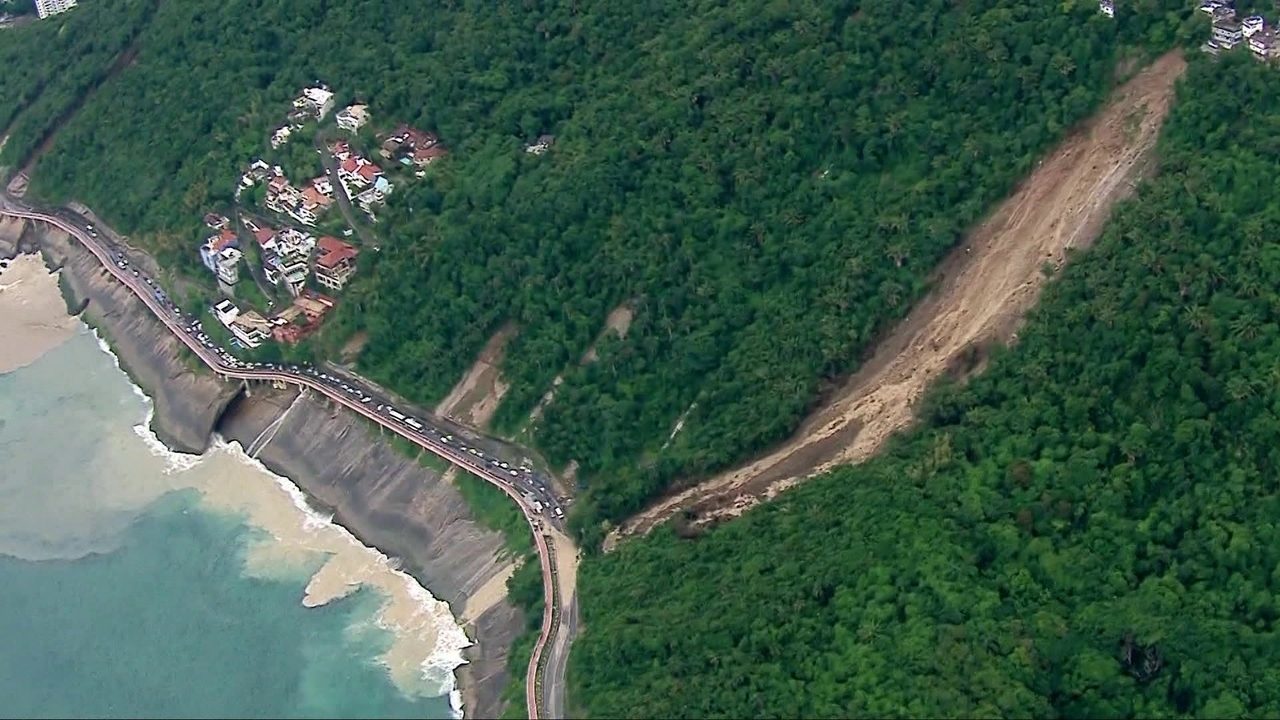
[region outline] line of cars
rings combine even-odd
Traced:
[[[309,376],[314,380],[341,391],[364,405],[373,405],[375,397],[340,377],[306,366],[243,361],[218,345],[204,330],[200,319],[187,314],[167,297],[158,284],[131,265],[123,252],[117,250],[112,253],[116,267],[130,272],[151,288],[154,297],[172,315],[184,332],[229,367],[237,369],[277,371]],[[558,521],[564,518],[564,511],[547,487],[536,482],[532,468],[526,465],[515,467],[503,460],[486,455],[482,450],[468,446],[454,437],[401,412],[388,403],[377,403],[376,413],[390,418],[419,436],[456,449],[474,457],[475,461],[487,466],[498,475],[510,476],[509,484],[522,492],[536,512],[541,513],[545,506]],[[92,224],[86,224],[86,229],[92,237],[98,238],[98,233]]]

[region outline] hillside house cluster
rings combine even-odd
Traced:
[[[1205,0],[1198,8],[1209,17],[1211,22],[1211,37],[1200,49],[1215,55],[1243,44],[1257,60],[1272,61],[1280,58],[1280,40],[1277,29],[1260,14],[1239,18],[1232,0]]]
[[[304,88],[300,94],[293,100],[291,108],[287,115],[287,122],[273,131],[270,142],[273,149],[277,149],[287,143],[294,132],[313,120],[322,122],[334,106],[334,93],[326,86],[322,84],[312,87]]]
[[[332,184],[327,175],[320,175],[308,181],[300,188],[293,186],[279,165],[271,166],[261,160],[255,160],[241,177],[240,185],[236,192],[237,200],[242,191],[262,183],[266,183],[265,206],[274,212],[289,216],[300,223],[310,227],[331,207],[335,200]]]
[[[262,258],[263,275],[268,282],[278,287],[283,287],[294,297],[301,296],[313,271],[312,262],[314,258],[314,273],[317,283],[330,290],[341,291],[355,272],[358,250],[353,246],[336,238],[323,236],[318,239],[306,232],[295,228],[277,229],[246,219],[244,224],[251,231]]]
[[[447,151],[434,133],[419,130],[406,125],[402,125],[392,133],[382,136],[379,153],[385,160],[397,162],[407,167],[417,167],[417,177],[422,177],[426,167],[439,158],[446,155]]]
[[[214,314],[216,319],[229,330],[239,343],[249,348],[259,347],[263,342],[271,336],[272,323],[254,310],[242,311],[233,302],[224,299],[214,306]]]
[[[319,328],[328,312],[336,306],[336,300],[307,289],[295,299],[291,304],[269,318],[252,309],[243,311],[231,301],[225,299],[216,304],[213,309],[214,316],[235,338],[240,344],[248,348],[256,348],[269,340],[289,344],[295,344]]]
[[[330,144],[329,150],[338,166],[337,174],[348,197],[368,215],[371,221],[376,221],[373,207],[382,205],[394,189],[381,167],[353,150],[346,141],[341,140]]]

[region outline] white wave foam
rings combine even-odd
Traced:
[[[311,507],[302,491],[290,480],[269,470],[260,460],[247,454],[239,443],[214,435],[210,450],[204,456],[175,452],[166,446],[150,428],[154,413],[154,402],[123,370],[118,357],[96,330],[86,324],[101,350],[111,358],[115,367],[122,371],[134,392],[145,404],[146,412],[143,422],[133,427],[134,431],[144,442],[153,456],[163,459],[166,464],[165,474],[186,471],[198,465],[214,451],[225,452],[271,477],[288,495],[301,514],[303,527],[312,531],[335,527],[347,541],[364,549],[405,584],[406,591],[434,620],[437,640],[434,652],[420,664],[423,680],[439,687],[440,695],[447,694],[454,716],[461,719],[464,714],[462,695],[457,686],[455,670],[467,662],[461,651],[473,643],[454,619],[446,604],[433,596],[411,576],[399,568],[399,563],[375,548],[364,545],[344,527],[334,522],[332,514],[324,514]],[[380,612],[373,620],[383,630],[394,632],[398,629],[385,621]],[[444,612],[431,612],[439,608]]]
[[[145,444],[151,455],[165,461],[165,474],[180,472],[193,468],[203,460],[203,456],[176,452],[172,450],[161,441],[151,428],[151,424],[154,417],[154,402],[128,375],[122,367],[118,357],[96,329],[86,325],[101,350],[110,357],[115,368],[121,371],[133,392],[142,400],[146,408],[143,422],[133,426],[133,431]]]
[[[473,643],[454,619],[446,604],[434,596],[410,575],[401,569],[399,561],[389,557],[377,549],[364,544],[346,528],[334,522],[332,514],[324,514],[311,507],[304,493],[287,478],[271,471],[258,459],[247,454],[239,442],[230,441],[215,434],[212,446],[212,450],[224,452],[268,475],[285,491],[302,514],[304,528],[309,530],[336,529],[346,541],[370,554],[375,561],[403,583],[405,591],[433,621],[437,639],[434,652],[421,663],[420,668],[423,680],[440,689],[438,694],[449,696],[451,708],[460,719],[463,715],[461,694],[457,687],[455,670],[467,662],[461,651]],[[372,620],[382,630],[394,633],[402,630],[387,620],[381,611]]]

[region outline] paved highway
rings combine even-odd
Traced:
[[[526,701],[529,720],[540,718],[538,667],[549,640],[560,634],[561,642],[573,636],[571,632],[559,633],[565,617],[557,617],[557,586],[550,550],[542,529],[544,522],[563,532],[563,508],[546,477],[526,465],[516,466],[469,445],[426,414],[406,412],[392,404],[386,393],[340,375],[306,366],[245,362],[215,344],[203,330],[200,320],[170,300],[156,282],[129,263],[126,255],[84,218],[67,210],[39,211],[10,200],[7,208],[0,204],[0,214],[49,223],[77,238],[115,278],[131,289],[198,358],[223,377],[247,380],[288,382],[318,393],[500,488],[517,503],[530,525],[541,564],[544,588],[544,608],[542,628],[534,647],[526,678]],[[563,678],[563,665],[547,673],[558,689]],[[553,654],[557,665],[564,662],[559,652]]]

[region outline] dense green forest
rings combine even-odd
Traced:
[[[1280,248],[1272,231],[1280,220],[1276,151],[1280,145],[1280,74],[1239,53],[1216,62],[1195,58],[1161,141],[1162,173],[1120,210],[1097,245],[1051,285],[1014,349],[997,356],[989,371],[966,386],[935,391],[924,424],[880,459],[834,472],[691,542],[665,530],[585,565],[580,583],[585,631],[572,656],[573,697],[594,716],[839,717],[1280,717],[1280,530],[1280,443]]]
[[[104,81],[116,66],[116,62],[128,63],[127,51],[136,35],[147,24],[155,5],[155,0],[105,0],[87,4],[82,8],[16,29],[0,30],[0,106],[0,137],[7,137],[0,154],[0,166],[20,168],[52,130],[90,93]],[[34,6],[27,0],[23,7]]]
[[[465,0],[430,9],[382,0],[337,4],[316,0],[233,0],[223,3],[165,2],[142,35],[136,63],[88,101],[40,164],[33,191],[52,199],[80,198],[125,230],[144,236],[165,263],[191,263],[202,210],[227,204],[240,167],[257,152],[289,99],[303,83],[325,80],[346,99],[367,99],[384,127],[403,120],[439,132],[453,152],[425,181],[396,192],[382,224],[383,251],[362,256],[362,269],[329,333],[331,348],[359,329],[369,333],[361,370],[419,401],[444,396],[495,329],[512,320],[519,328],[502,366],[513,387],[498,414],[499,428],[514,432],[559,372],[566,380],[531,436],[557,467],[577,459],[585,494],[574,515],[589,540],[674,480],[712,471],[787,435],[813,401],[823,380],[848,371],[877,331],[908,308],[937,259],[1068,127],[1093,109],[1112,83],[1121,52],[1169,46],[1191,20],[1182,0],[1134,0],[1109,22],[1092,1],[928,0],[909,9],[889,0],[696,0],[602,3]],[[629,336],[603,342],[597,363],[576,367],[610,309],[626,301],[637,311]],[[546,156],[525,155],[520,145],[543,131],[558,139]],[[681,433],[667,442],[677,418],[690,409]]]

